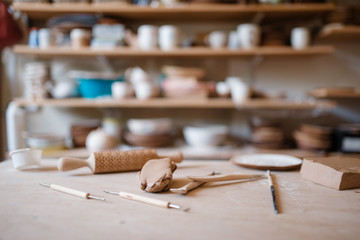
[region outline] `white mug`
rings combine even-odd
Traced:
[[[237,31],[238,37],[241,47],[245,48],[246,49],[250,49],[255,47],[259,45],[260,41],[260,28],[258,25],[254,24],[240,24],[239,26],[238,24]]]
[[[141,68],[139,67],[133,67],[135,68],[130,68],[126,69],[125,73],[125,77],[130,83],[134,85],[141,82],[145,82],[149,81],[150,77],[148,73]]]
[[[123,99],[131,97],[133,94],[133,89],[131,85],[125,82],[114,82],[111,86],[112,96],[113,98],[118,99]]]
[[[179,43],[179,30],[176,26],[170,25],[164,25],[160,27],[159,28],[159,46],[161,50],[165,50],[165,51],[174,49],[178,47]]]
[[[227,40],[227,36],[226,32],[222,31],[214,31],[210,33],[208,37],[208,40],[210,47],[215,49],[217,48],[221,48],[226,46]]]
[[[138,29],[138,43],[141,50],[146,50],[144,51],[152,50],[156,48],[157,48],[158,38],[158,29],[156,26],[152,25],[141,25]]]
[[[221,97],[225,97],[230,96],[230,86],[225,82],[224,82],[220,81],[222,82],[217,82],[216,85],[216,93]]]
[[[292,29],[291,34],[291,46],[295,49],[302,49],[308,47],[310,43],[310,33],[308,29],[303,27],[300,27]]]
[[[239,77],[229,77],[226,79],[226,83],[229,84],[230,89],[231,93],[231,97],[234,103],[236,104],[240,104],[244,102],[249,96],[250,90],[248,85]]]
[[[38,35],[39,46],[41,49],[45,49],[54,44],[54,38],[52,33],[50,29],[46,28],[43,28],[39,30]]]
[[[238,36],[236,31],[231,31],[229,34],[228,44],[228,48],[233,50],[234,49],[240,48],[239,47],[239,41]]]
[[[141,82],[139,83],[138,83],[134,86],[136,98],[139,99],[148,99],[153,97],[154,96],[155,88],[152,83],[148,82]]]
[[[88,46],[89,46],[91,35],[89,31],[88,30],[80,29],[73,29],[70,34],[71,44],[72,47],[77,49],[78,48],[82,48]]]

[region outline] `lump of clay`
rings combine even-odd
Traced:
[[[172,174],[175,170],[177,166],[170,158],[165,158],[161,159],[156,159],[147,161],[140,172],[138,172],[138,179],[141,185],[141,189],[150,192],[160,192],[168,190],[172,181]]]

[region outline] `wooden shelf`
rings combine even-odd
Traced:
[[[329,93],[323,92],[325,93],[319,92],[313,91],[315,92],[310,92],[309,95],[316,98],[334,98],[341,99],[339,98],[354,99],[359,99],[360,97],[360,92],[356,92],[342,93]]]
[[[251,19],[257,13],[266,13],[266,17],[273,18],[282,18],[309,17],[334,10],[334,5],[329,3],[323,4],[312,3],[310,4],[279,4],[275,5],[259,4],[244,5],[240,4],[184,4],[172,7],[158,6],[160,7],[153,7],[147,6],[141,7],[129,4],[104,3],[96,4],[63,3],[59,4],[38,3],[14,3],[13,8],[26,14],[32,19],[43,20],[53,16],[61,14],[82,13],[89,13],[93,14],[100,13],[108,15],[116,16],[131,20],[172,20],[190,21],[199,20],[217,21],[226,20],[234,20]]]
[[[223,146],[217,147],[206,148],[196,147],[191,147],[186,145],[182,145],[184,146],[161,148],[156,148],[160,154],[170,152],[177,151],[181,151],[185,159],[201,159],[205,160],[214,159],[220,160],[219,159],[229,160],[232,156],[236,155],[255,154],[261,153],[272,154],[284,154],[293,156],[301,158],[312,156],[317,157],[334,156],[338,156],[355,157],[360,158],[360,154],[356,153],[345,153],[331,152],[329,153],[312,151],[294,148],[295,149],[262,149],[256,148],[250,145],[239,146],[233,147],[228,148]],[[72,148],[74,149],[52,150],[45,150],[43,153],[43,157],[48,158],[58,158],[66,156],[87,159],[90,155],[92,153],[85,148]],[[128,146],[124,147],[120,146],[115,149],[124,150],[131,150]]]
[[[215,99],[192,100],[161,98],[157,98],[145,100],[131,99],[122,100],[106,99],[88,99],[80,98],[58,99],[46,99],[33,101],[26,99],[19,98],[15,100],[16,104],[23,107],[32,106],[43,106],[66,107],[93,108],[93,107],[106,108],[189,108],[220,109],[288,109],[292,110],[305,109],[314,109],[318,108],[325,109],[331,109],[336,107],[336,103],[331,101],[293,101],[282,99],[252,99],[245,102],[240,106],[236,106],[230,99],[221,99],[213,98]]]
[[[62,56],[71,57],[85,57],[102,55],[109,57],[235,57],[259,55],[272,56],[287,56],[292,55],[296,56],[307,55],[331,54],[335,49],[331,46],[326,45],[322,46],[314,46],[301,50],[294,50],[293,48],[285,46],[283,47],[260,47],[249,50],[238,49],[240,50],[230,50],[226,48],[217,50],[204,47],[181,48],[176,50],[166,51],[159,50],[143,51],[142,50],[125,47],[118,47],[112,50],[106,50],[92,49],[88,47],[83,49],[75,50],[70,47],[51,47],[47,49],[31,48],[26,45],[16,45],[12,48],[16,54],[27,55],[34,55],[44,57],[58,57]]]
[[[360,26],[344,25],[346,26],[342,26],[331,28],[324,28],[319,34],[317,38],[318,40],[331,41],[336,40],[334,41],[345,40],[360,40]]]

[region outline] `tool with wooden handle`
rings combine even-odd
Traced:
[[[105,201],[105,198],[98,197],[90,195],[90,193],[88,193],[73,189],[61,186],[60,185],[50,184],[38,183],[41,185],[47,187],[49,187],[54,190],[65,193],[75,196],[87,199],[94,199],[101,200]]]
[[[228,174],[222,174],[211,176],[187,176],[189,179],[202,182],[211,182],[222,181],[241,180],[246,180],[262,178],[267,177],[263,174],[252,174],[250,175],[238,173],[232,173]]]
[[[272,178],[270,170],[267,170],[267,174],[268,182],[269,184],[272,197],[273,205],[274,209],[274,213],[277,214],[279,213],[279,210],[277,204],[276,198],[275,191]]]
[[[194,180],[179,188],[170,188],[170,191],[175,193],[184,194],[185,194],[190,191],[205,184],[205,182],[197,181]],[[212,176],[218,173],[214,172],[213,172],[207,175],[208,176]]]
[[[124,192],[115,192],[104,190],[105,193],[114,194],[127,199],[134,200],[140,202],[149,204],[155,206],[166,208],[172,208],[184,211],[188,211],[190,209],[188,208],[184,209],[182,208],[178,205],[173,204],[168,201],[161,200],[147,197],[130,193]]]
[[[180,162],[183,160],[183,156],[181,152],[176,152],[165,155],[167,156],[162,156],[158,155],[156,149],[143,149],[139,150],[119,151],[110,151],[96,152],[92,153],[88,159],[86,160],[68,157],[63,157],[58,160],[58,171],[67,171],[72,170],[83,167],[89,167],[94,174],[101,173],[119,172],[126,171],[131,171],[140,170],[146,162],[153,159],[168,158],[175,162]]]

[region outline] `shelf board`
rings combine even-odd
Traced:
[[[181,151],[183,154],[185,159],[201,159],[205,160],[214,159],[221,160],[219,159],[229,160],[232,156],[236,155],[255,154],[261,153],[272,154],[284,154],[293,156],[301,158],[312,156],[316,157],[325,156],[338,156],[355,157],[359,158],[360,154],[352,153],[354,154],[347,153],[343,153],[333,152],[329,153],[306,150],[294,148],[295,149],[261,149],[248,145],[238,147],[228,148],[224,148],[223,146],[217,147],[206,148],[192,147],[183,144],[183,146],[162,148],[157,148],[159,153],[165,153],[177,151]],[[90,155],[92,153],[85,148],[72,148],[74,149],[52,150],[45,150],[43,153],[43,157],[48,158],[58,158],[66,156],[87,159]],[[117,149],[122,150],[129,150],[129,146],[123,149],[120,145]]]
[[[135,5],[120,3],[101,3],[95,4],[63,3],[59,4],[41,3],[14,3],[13,8],[26,14],[32,19],[43,20],[53,16],[61,14],[84,13],[96,14],[97,13],[121,17],[130,20],[176,20],[186,21],[203,20],[219,21],[222,20],[232,20],[251,19],[257,13],[266,13],[266,17],[273,18],[282,18],[309,17],[334,10],[335,6],[331,3],[287,4],[277,4],[272,5],[264,4],[251,4],[247,5],[239,4],[183,4],[170,7],[162,6],[156,7],[144,6],[140,7]]]
[[[142,51],[142,50],[125,47],[119,47],[109,50],[92,49],[88,47],[81,49],[73,49],[70,47],[49,47],[48,49],[32,48],[27,45],[14,45],[13,50],[16,54],[25,55],[33,55],[45,57],[58,57],[62,56],[71,57],[85,57],[102,55],[108,57],[235,57],[259,55],[272,56],[289,56],[314,55],[329,54],[333,52],[334,48],[328,45],[318,46],[314,46],[301,50],[294,50],[293,48],[285,46],[281,47],[260,47],[249,50],[240,49],[236,50],[229,50],[228,48],[218,49],[212,49],[205,47],[198,47],[184,48],[168,51],[163,51],[158,49],[149,51]]]
[[[89,108],[97,107],[102,108],[177,108],[200,109],[200,108],[207,109],[284,109],[292,109],[296,110],[301,109],[315,109],[319,108],[324,109],[331,109],[336,107],[336,103],[332,101],[292,101],[284,99],[252,99],[245,102],[239,106],[237,106],[229,99],[215,98],[213,99],[191,100],[164,98],[156,98],[144,100],[132,99],[121,100],[107,99],[89,99],[79,98],[57,99],[46,99],[33,101],[33,100],[18,98],[15,100],[16,104],[23,107],[36,106],[70,107]]]
[[[354,99],[360,99],[360,92],[356,92],[342,93],[341,92],[337,93],[329,93],[323,92],[325,93],[319,92],[313,91],[315,92],[310,92],[309,95],[316,98],[334,98],[341,99],[339,98]]]
[[[319,40],[333,41],[334,40],[338,41],[341,40],[360,40],[360,26],[348,25],[344,25],[346,26],[342,26],[331,28],[325,28],[321,31],[320,32],[317,38]]]

